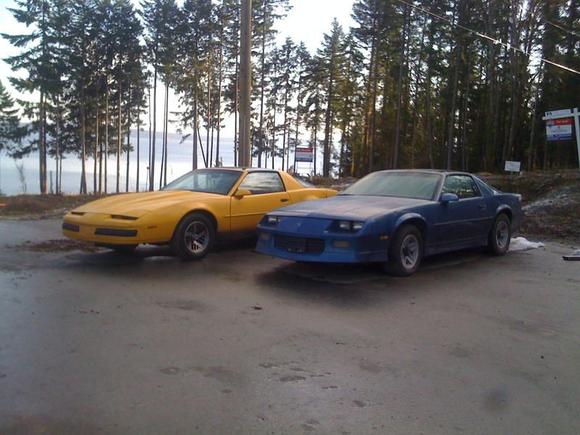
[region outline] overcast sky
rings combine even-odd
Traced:
[[[304,41],[310,51],[314,52],[319,46],[324,33],[330,30],[332,20],[336,18],[346,31],[353,23],[351,16],[353,0],[289,0],[292,7],[285,19],[278,22],[276,27],[279,31],[278,40],[281,44],[288,35],[297,42]],[[14,0],[0,0],[0,32],[11,34],[26,32],[25,28],[20,27],[15,21],[7,8],[14,6]],[[2,60],[0,64],[0,81],[11,90],[8,79],[13,73],[8,65]],[[4,39],[0,37],[0,59],[18,53],[15,49]],[[137,4],[138,0],[133,2]]]

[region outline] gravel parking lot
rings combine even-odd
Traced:
[[[549,243],[543,248],[494,258],[477,251],[443,256],[428,260],[417,275],[406,279],[387,277],[372,267],[348,267],[294,264],[254,254],[251,243],[220,249],[201,262],[187,263],[163,255],[163,248],[141,248],[133,258],[106,252],[85,252],[51,240],[60,239],[60,220],[12,221],[0,221],[0,434],[284,434],[307,433],[336,434],[579,434],[580,422],[580,263],[561,261],[570,247]]]

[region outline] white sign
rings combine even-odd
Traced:
[[[521,162],[519,161],[506,161],[505,164],[505,171],[510,172],[520,172],[521,168]]]
[[[313,162],[313,148],[311,147],[306,148],[306,147],[301,148],[297,147],[295,150],[296,155],[295,156],[295,161],[298,162]]]
[[[572,132],[573,118],[563,118],[561,119],[555,119],[546,121],[546,135],[548,141],[555,141],[572,140]]]
[[[570,109],[561,109],[563,110],[558,110],[545,112],[545,117],[547,118],[558,117],[572,114],[572,110]]]

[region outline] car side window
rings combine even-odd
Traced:
[[[453,193],[457,195],[460,199],[472,198],[481,196],[479,190],[477,186],[472,178],[466,175],[451,175],[447,176],[443,187],[442,193]]]
[[[253,194],[263,194],[280,192],[284,192],[285,190],[283,183],[278,173],[274,172],[252,172],[247,175],[238,188],[249,190]]]

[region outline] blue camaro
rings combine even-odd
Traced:
[[[507,252],[512,234],[518,231],[522,217],[520,195],[499,192],[475,176],[467,173],[426,170],[391,170],[371,173],[358,181],[336,197],[300,203],[274,211],[263,217],[258,226],[257,252],[295,261],[313,262],[356,263],[381,262],[387,271],[398,276],[408,276],[415,272],[424,256],[472,247],[487,246],[492,253],[501,255]]]

